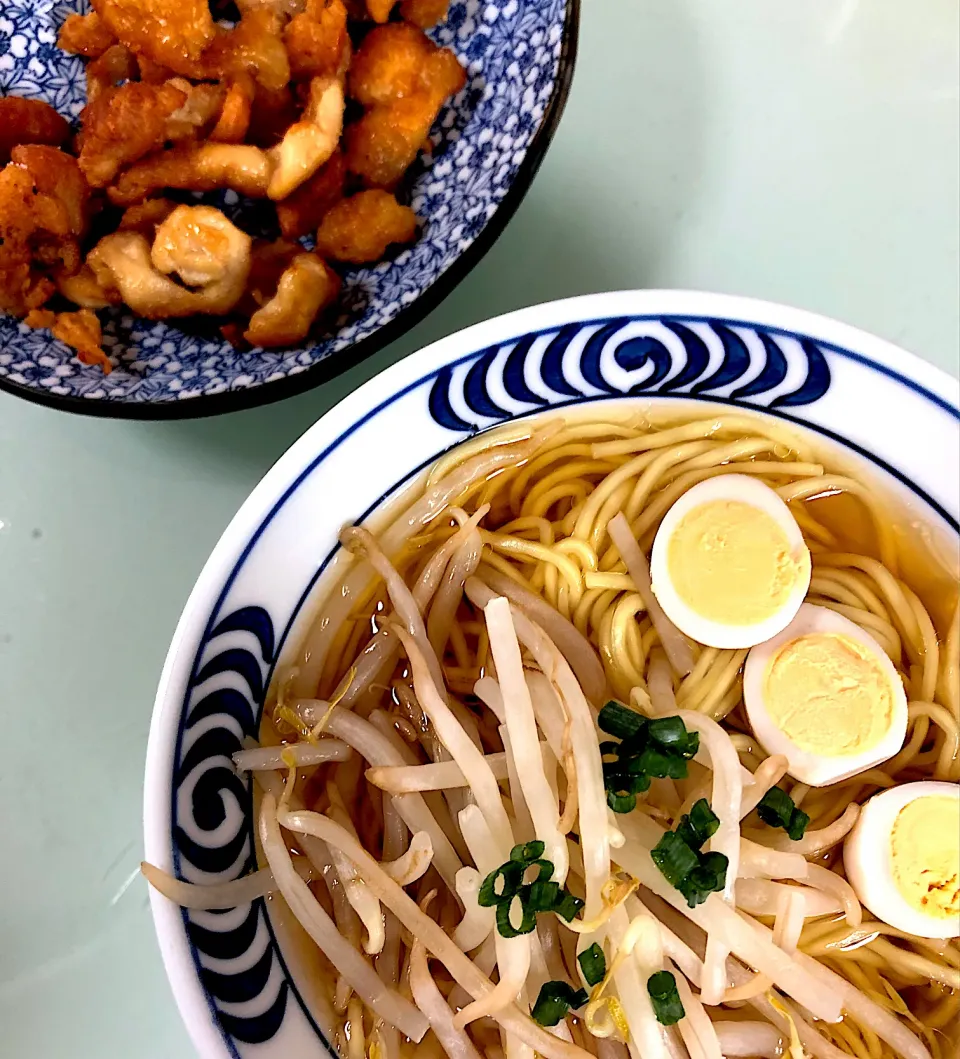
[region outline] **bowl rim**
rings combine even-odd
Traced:
[[[553,92],[540,124],[511,185],[493,215],[470,246],[452,262],[439,278],[410,304],[402,307],[394,318],[366,338],[333,353],[303,371],[251,387],[165,402],[95,399],[53,393],[37,387],[11,381],[6,375],[0,375],[0,390],[36,404],[81,415],[123,420],[162,421],[205,418],[266,405],[307,392],[337,377],[405,335],[443,302],[483,259],[504,232],[531,187],[560,124],[572,86],[578,53],[581,0],[565,0],[563,35]]]
[[[864,363],[901,385],[913,389],[946,411],[960,425],[960,381],[935,365],[868,332],[811,312],[756,299],[692,291],[652,290],[587,295],[532,306],[478,323],[412,353],[368,380],[323,415],[285,451],[251,491],[225,529],[202,568],[181,613],[163,667],[152,713],[146,756],[143,811],[145,854],[149,860],[169,843],[168,819],[176,741],[185,701],[178,693],[235,574],[258,535],[313,465],[324,457],[335,440],[391,400],[441,371],[473,358],[487,347],[539,329],[543,318],[549,318],[551,331],[569,321],[585,322],[621,314],[628,303],[633,315],[674,316],[691,319],[716,319],[806,336]],[[196,968],[180,942],[181,910],[151,889],[150,898],[156,933],[171,989],[194,1045],[203,1057],[225,1055],[215,1010],[210,1018],[199,1017]],[[803,429],[818,431],[816,425],[799,423]]]

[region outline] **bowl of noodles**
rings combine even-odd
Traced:
[[[706,1059],[720,1056],[943,1059],[956,1054],[960,1000],[960,630],[958,626],[960,403],[956,381],[880,339],[807,313],[738,298],[679,292],[623,292],[538,306],[476,326],[415,354],[363,386],[320,420],[267,474],[224,533],[187,603],[163,670],[150,736],[145,784],[145,865],[160,946],[180,1010],[201,1055],[423,1059]]]

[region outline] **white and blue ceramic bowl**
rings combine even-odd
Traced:
[[[468,70],[468,85],[442,113],[432,135],[434,154],[417,165],[408,188],[410,202],[425,225],[418,242],[391,261],[349,272],[345,279],[341,313],[329,338],[300,350],[238,353],[214,330],[192,334],[172,324],[147,322],[119,309],[105,315],[105,348],[116,366],[109,376],[76,360],[69,349],[44,331],[32,330],[0,314],[0,388],[64,410],[115,417],[153,419],[210,415],[276,400],[315,387],[399,337],[449,294],[493,245],[522,200],[545,154],[562,114],[574,69],[580,0],[452,0],[448,20],[431,33],[438,42],[454,50]],[[76,120],[86,100],[82,61],[56,48],[57,30],[69,13],[87,8],[86,0],[5,0],[0,7],[0,93],[47,100],[63,115]],[[241,203],[228,191],[221,200],[251,234],[272,235],[260,222],[255,203]]]
[[[902,502],[956,558],[960,491],[960,384],[892,344],[806,312],[732,297],[679,292],[627,292],[590,296],[523,310],[465,330],[409,357],[361,387],[313,426],[265,476],[229,526],[204,569],[182,615],[163,672],[151,728],[145,785],[145,843],[147,859],[191,882],[234,880],[255,864],[250,781],[235,774],[229,757],[247,736],[256,736],[264,694],[278,659],[295,642],[322,575],[338,555],[337,533],[343,523],[362,520],[450,448],[480,430],[547,410],[618,402],[751,409],[809,429]],[[153,894],[153,912],[166,967],[185,1020],[203,1057],[309,1058],[329,1055],[311,1013],[308,982],[297,966],[298,954],[277,943],[276,906],[261,900],[226,913],[185,912]]]

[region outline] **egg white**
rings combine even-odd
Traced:
[[[778,634],[795,616],[807,592],[811,575],[808,550],[800,528],[788,507],[768,485],[747,475],[730,474],[713,477],[691,488],[676,501],[663,518],[654,541],[651,557],[651,576],[653,592],[666,614],[682,632],[700,643],[717,648],[732,649],[750,648]],[[771,517],[784,533],[794,558],[807,557],[805,575],[801,574],[788,597],[777,611],[765,620],[749,625],[728,624],[705,618],[687,605],[678,593],[671,579],[668,561],[669,542],[681,521],[691,510],[705,504],[723,500],[744,503]]]
[[[901,749],[905,738],[908,720],[907,700],[901,677],[879,643],[858,625],[828,608],[804,603],[791,623],[776,636],[752,649],[746,660],[744,671],[744,701],[751,727],[768,754],[782,754],[787,757],[789,774],[801,782],[814,786],[821,786],[842,780],[886,761]],[[809,634],[839,634],[850,638],[869,650],[888,682],[892,696],[892,718],[888,731],[876,745],[858,753],[831,757],[820,755],[797,746],[776,724],[771,717],[765,699],[764,679],[770,662],[782,645]]]
[[[960,799],[960,785],[938,781],[920,781],[900,785],[875,795],[862,808],[856,824],[846,839],[843,853],[846,875],[861,901],[877,918],[894,927],[920,937],[945,938],[960,935],[960,919],[953,922],[927,915],[913,907],[902,895],[893,876],[890,836],[899,812],[918,797],[947,796]]]

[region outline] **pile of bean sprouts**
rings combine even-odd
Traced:
[[[289,908],[319,951],[314,1017],[345,1059],[535,1059],[718,1059],[722,1056],[947,1059],[956,1054],[960,987],[959,943],[912,937],[869,916],[844,877],[840,851],[865,799],[882,789],[922,778],[960,781],[960,618],[955,595],[937,624],[901,572],[902,542],[874,488],[824,466],[805,440],[766,418],[723,413],[658,427],[639,414],[609,421],[540,420],[476,438],[440,459],[417,494],[375,534],[359,526],[344,529],[340,544],[352,556],[291,663],[277,672],[264,712],[260,744],[235,754],[236,769],[253,775],[261,871],[234,881],[199,887],[145,864],[148,880],[171,899],[189,908],[228,908],[262,897]],[[903,750],[882,765],[833,785],[811,789],[786,776],[786,758],[767,755],[749,730],[742,704],[743,652],[694,645],[670,623],[652,595],[646,558],[661,517],[685,490],[709,477],[732,472],[760,477],[791,507],[814,558],[809,600],[852,619],[877,638],[902,675],[909,697],[909,727]],[[655,779],[632,812],[616,816],[606,805],[597,712],[611,697],[648,717],[679,716],[701,743],[686,780]],[[481,883],[520,843],[541,841],[557,881],[585,903],[572,923],[544,913],[531,933],[506,939],[497,930],[493,909],[477,903]],[[720,823],[708,846],[729,858],[726,886],[691,909],[649,856],[660,837],[705,796]],[[595,943],[604,951],[607,974],[585,1005],[550,1028],[532,1019],[531,1008],[546,981],[584,985],[576,955]],[[800,841],[762,824],[752,810],[779,783],[812,819]],[[851,543],[818,517],[818,498],[852,495],[870,518],[872,540]],[[659,1023],[645,984],[660,969],[673,973],[686,1016],[670,1027]]]

